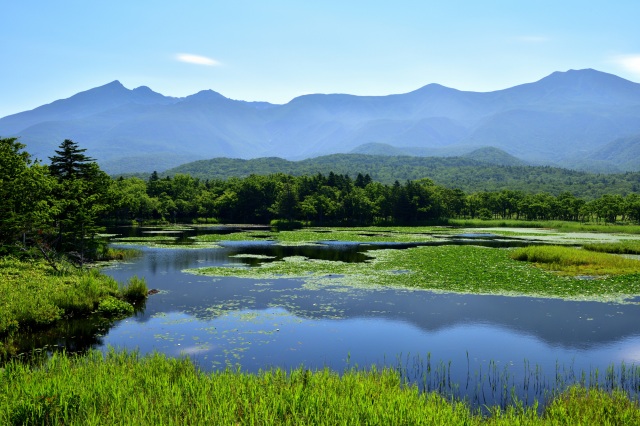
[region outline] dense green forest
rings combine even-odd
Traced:
[[[120,221],[136,219],[161,219],[180,222],[213,219],[229,223],[268,223],[273,220],[300,221],[321,225],[415,224],[442,221],[451,218],[490,218],[536,220],[612,221],[640,221],[640,195],[633,193],[624,196],[607,194],[589,201],[580,198],[567,191],[556,196],[548,193],[529,193],[518,190],[484,191],[467,194],[461,190],[438,185],[426,178],[413,181],[395,182],[390,185],[374,181],[371,176],[359,173],[353,178],[348,175],[330,172],[326,175],[293,176],[281,173],[266,175],[253,175],[243,178],[203,180],[182,174],[161,178],[155,172],[146,180],[135,178],[118,178],[113,182],[112,191],[113,203],[106,217]]]
[[[335,173],[355,177],[358,173],[367,174],[375,181],[390,185],[397,181],[417,180],[427,177],[437,184],[450,188],[458,188],[467,193],[486,191],[517,190],[529,193],[547,192],[556,196],[567,191],[580,198],[593,199],[608,194],[626,195],[630,193],[640,191],[640,173],[632,172],[621,174],[596,174],[546,166],[495,165],[485,158],[384,156],[357,154],[335,154],[293,162],[278,158],[262,158],[249,160],[222,158],[192,162],[164,172],[162,176],[172,176],[178,174],[186,174],[203,180],[210,179],[226,179],[230,177],[246,177],[252,174],[264,175],[282,173],[297,176]]]
[[[101,229],[99,225],[109,223],[130,223],[134,221],[259,223],[268,224],[275,220],[281,224],[304,223],[319,225],[349,225],[442,223],[451,218],[494,218],[530,220],[615,221],[640,222],[640,195],[631,191],[625,195],[606,193],[595,198],[582,198],[571,190],[591,185],[597,177],[554,169],[548,172],[584,177],[587,183],[575,178],[575,184],[563,186],[558,194],[510,189],[465,192],[462,188],[441,185],[428,178],[382,183],[367,173],[355,173],[356,167],[352,164],[350,173],[339,173],[351,163],[339,161],[340,157],[324,157],[328,167],[334,166],[337,171],[296,176],[285,172],[224,179],[203,179],[185,174],[162,177],[155,172],[145,179],[134,177],[112,179],[72,141],[66,139],[51,158],[50,166],[34,162],[16,138],[0,139],[0,192],[3,202],[0,208],[0,249],[1,253],[37,251],[46,257],[62,252],[75,256],[80,263],[86,258],[96,258],[102,246],[97,236]],[[469,180],[475,169],[470,162],[467,168],[448,169],[460,179]],[[511,168],[494,168],[495,176],[485,184],[508,179],[498,173]],[[612,186],[622,178],[609,176],[599,184]],[[533,168],[542,172],[548,168]]]
[[[93,159],[85,155],[84,150],[71,140],[65,140],[50,158],[50,165],[45,165],[32,161],[30,156],[16,138],[0,139],[0,232],[0,255],[14,253],[32,254],[37,251],[55,267],[55,256],[60,253],[65,253],[80,264],[86,259],[98,258],[98,250],[105,247],[96,237],[99,230],[98,223],[109,214],[112,191],[112,179],[100,169]]]

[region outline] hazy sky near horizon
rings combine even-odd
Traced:
[[[636,0],[554,0],[471,0],[429,1],[325,0],[321,1],[285,0],[255,1],[244,0],[168,2],[157,0],[68,1],[4,1],[0,8],[3,19],[0,28],[0,117],[30,109],[118,79],[129,89],[144,85],[167,96],[186,96],[209,88],[233,99],[286,103],[294,97],[311,93],[346,93],[358,95],[383,95],[409,92],[432,82],[461,90],[491,91],[538,80],[555,71],[590,68],[611,73],[640,83],[640,1]]]

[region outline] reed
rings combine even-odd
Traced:
[[[97,260],[103,261],[118,260],[120,261],[133,259],[137,257],[141,256],[142,252],[141,250],[126,248],[116,248],[105,246],[103,250],[99,254],[99,259]]]
[[[627,254],[640,255],[640,241],[634,240],[625,241],[606,243],[601,243],[585,244],[583,248],[590,251],[603,252],[607,253],[620,254]]]
[[[548,228],[563,232],[587,232],[610,233],[617,233],[640,234],[640,226],[629,224],[613,224],[591,223],[551,220],[540,220],[536,221],[509,219],[493,219],[489,220],[475,219],[449,219],[448,224],[452,226],[467,227],[502,227],[525,228]]]
[[[122,424],[148,425],[157,424],[210,424],[225,425],[248,424],[381,424],[431,425],[436,424],[497,425],[526,424],[639,424],[640,408],[624,392],[579,386],[570,388],[558,395],[541,411],[536,404],[526,408],[521,404],[488,407],[484,414],[463,401],[446,397],[437,392],[420,392],[417,387],[407,384],[395,369],[349,369],[341,374],[326,369],[311,371],[301,367],[290,371],[275,369],[254,374],[228,370],[205,374],[187,359],[173,359],[157,354],[141,357],[136,353],[111,351],[105,355],[95,351],[83,356],[56,354],[39,366],[10,362],[0,372],[0,424],[63,424],[67,425]]]
[[[621,257],[606,253],[594,252],[566,246],[529,246],[513,250],[510,255],[512,259],[531,262],[543,268],[569,275],[611,275],[634,274],[640,273],[640,261]]]

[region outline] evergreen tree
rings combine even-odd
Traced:
[[[80,149],[76,143],[69,139],[65,139],[61,144],[58,150],[55,151],[56,155],[49,157],[51,163],[49,167],[51,174],[60,180],[64,180],[84,177],[90,172],[91,164],[95,162],[95,159],[88,157],[84,153],[87,149]]]
[[[18,142],[16,138],[0,138],[0,254],[12,253],[24,249],[47,230],[51,221],[52,212],[55,212],[52,190],[56,182],[48,173],[47,168],[37,163],[32,162],[28,153],[23,150],[25,146]]]
[[[66,138],[56,152],[56,156],[50,157],[51,163],[49,167],[52,175],[57,177],[59,184],[56,190],[56,195],[59,201],[59,213],[56,218],[58,233],[58,239],[57,246],[58,250],[74,255],[81,265],[86,258],[96,258],[99,244],[95,237],[101,228],[97,226],[98,217],[109,208],[109,188],[112,180],[102,171],[94,160],[84,154],[87,149],[80,149],[76,143]]]

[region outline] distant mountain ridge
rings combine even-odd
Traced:
[[[525,163],[612,172],[640,170],[640,157],[629,158],[629,143],[614,142],[640,135],[640,85],[608,73],[587,69],[553,73],[538,81],[492,92],[466,92],[432,83],[409,93],[383,96],[358,96],[343,94],[314,94],[301,96],[284,105],[233,100],[209,89],[183,98],[166,97],[144,86],[131,90],[116,81],[37,108],[0,119],[0,137],[18,136],[36,158],[46,159],[64,138],[74,139],[110,173],[160,170],[191,161],[219,157],[245,158],[274,157],[301,159],[336,153],[358,152],[363,147],[385,146],[415,155],[464,155],[481,148],[492,147]]]

